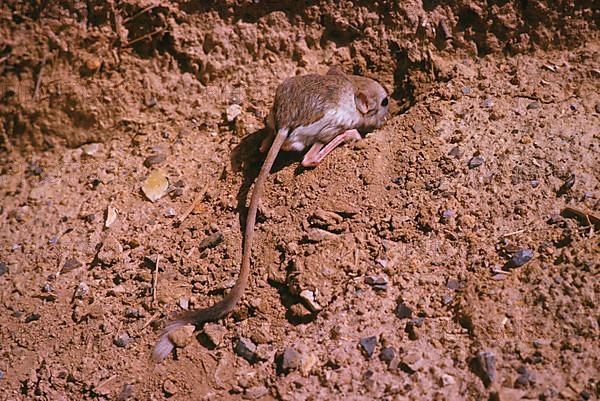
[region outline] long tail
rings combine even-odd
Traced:
[[[258,205],[263,192],[265,182],[277,156],[290,130],[286,128],[278,131],[266,157],[255,183],[247,215],[243,246],[242,260],[239,275],[233,288],[223,299],[208,308],[186,312],[181,315],[175,320],[167,324],[153,350],[153,359],[157,362],[164,360],[172,351],[174,346],[169,337],[172,332],[183,326],[191,324],[199,326],[206,322],[220,319],[233,310],[243,294],[247,284],[250,268],[251,251],[254,234],[255,223]]]

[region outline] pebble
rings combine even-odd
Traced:
[[[494,381],[496,377],[496,358],[494,353],[490,351],[484,351],[477,354],[475,361],[478,372],[477,372],[485,385],[487,386],[491,385]]]
[[[527,387],[532,384],[535,384],[537,380],[534,372],[528,369],[524,366],[522,366],[517,369],[519,375],[517,378],[515,383],[515,387]]]
[[[453,376],[446,374],[442,374],[440,377],[440,381],[442,386],[449,386],[454,384],[455,382],[455,380]]]
[[[142,186],[142,191],[151,202],[155,202],[164,196],[167,192],[169,184],[168,180],[165,174],[160,170],[155,170],[147,177]]]
[[[107,207],[105,223],[105,228],[109,228],[116,220],[118,216],[118,211],[115,207],[111,206]]]
[[[244,337],[240,337],[235,346],[234,350],[237,354],[245,359],[250,362],[253,362],[255,358],[256,346],[250,339]]]
[[[419,331],[418,329],[423,325],[424,319],[423,317],[420,317],[413,319],[408,322],[407,323],[405,327],[405,332],[408,333],[409,339],[414,341],[418,339],[419,337]]]
[[[494,106],[494,102],[493,99],[489,98],[485,100],[482,105],[485,108],[490,108]]]
[[[557,192],[558,195],[562,195],[569,191],[574,185],[576,180],[576,178],[575,174],[571,174],[563,183]]]
[[[266,344],[259,344],[258,346],[257,344],[256,356],[257,360],[262,361],[272,361],[276,351],[274,347],[272,345]]]
[[[4,371],[0,370],[0,380],[4,379],[5,375]]]
[[[461,158],[463,154],[464,153],[460,150],[459,146],[455,146],[450,150],[448,154],[451,156],[452,156],[457,159]]]
[[[533,250],[527,249],[521,249],[515,253],[505,265],[503,268],[508,269],[520,267],[527,263],[533,258],[534,254]]]
[[[139,310],[132,307],[127,307],[125,311],[125,317],[129,318],[138,319],[138,318],[143,317],[142,316]]]
[[[214,323],[206,323],[203,327],[203,331],[206,337],[213,346],[216,347],[220,346],[223,342],[224,337],[226,333],[226,329],[222,326],[218,324]]]
[[[269,390],[263,385],[258,385],[260,386],[256,386],[246,389],[243,395],[243,398],[246,399],[255,400],[261,398],[265,396],[269,393]]]
[[[179,348],[183,348],[190,343],[193,336],[195,330],[195,326],[189,324],[180,327],[173,331],[174,332],[169,333],[168,337],[172,344]]]
[[[131,339],[131,338],[127,332],[124,332],[115,338],[113,342],[118,347],[125,347],[130,343]]]
[[[167,208],[164,215],[168,218],[172,218],[176,216],[176,212],[174,208],[170,207],[168,208]]]
[[[74,297],[76,299],[82,299],[89,291],[89,286],[84,282],[80,282],[75,290]]]
[[[460,287],[460,283],[458,280],[454,279],[448,279],[446,285],[447,288],[453,290],[455,290],[459,288]]]
[[[97,155],[97,153],[101,150],[102,146],[102,144],[98,143],[89,143],[82,146],[82,150],[85,155],[93,157]]]
[[[189,298],[185,297],[180,297],[178,301],[178,304],[182,309],[187,310],[189,309]]]
[[[367,336],[369,337],[364,337],[359,340],[359,343],[365,355],[370,358],[373,354],[377,343],[377,337],[375,336]]]
[[[469,160],[468,165],[469,168],[472,169],[476,168],[484,164],[484,158],[481,156],[474,156]]]
[[[0,261],[0,277],[8,272],[8,268],[6,263],[2,261]]]
[[[470,87],[466,87],[466,86],[462,88],[462,92],[464,95],[468,95],[468,94],[472,93],[472,89]]]
[[[389,346],[384,348],[383,348],[379,354],[379,359],[387,363],[390,363],[394,358],[396,354],[396,353],[393,347]]]
[[[443,297],[442,295],[442,300],[441,300],[443,305],[447,305],[451,303],[454,299],[454,296],[450,295],[444,295]]]
[[[201,251],[218,246],[224,240],[224,236],[219,232],[215,232],[202,240],[199,245],[199,250]]]
[[[529,110],[533,110],[538,109],[542,106],[541,105],[539,102],[535,101],[533,101],[527,105],[527,109]]]
[[[154,166],[162,163],[166,160],[166,156],[164,154],[160,153],[155,155],[149,156],[144,160],[143,164],[145,167],[150,168]]]
[[[409,373],[413,373],[418,371],[424,367],[424,361],[419,351],[409,351],[402,359],[401,364],[401,368]]]
[[[412,309],[405,305],[404,303],[399,303],[401,304],[398,304],[395,311],[397,316],[401,319],[410,318],[412,315]]]
[[[366,277],[365,278],[365,283],[371,286],[374,290],[379,291],[386,291],[387,289],[388,282],[386,278],[382,276],[368,276]]]
[[[45,283],[42,288],[42,292],[46,293],[50,293],[54,290],[50,283]]]
[[[127,383],[125,384],[124,384],[117,398],[117,401],[124,401],[132,397],[134,393],[134,386],[131,384]]]
[[[283,371],[288,372],[292,370],[295,370],[300,368],[302,364],[302,355],[292,347],[286,346],[282,353],[280,366]]]
[[[456,213],[452,210],[447,209],[449,210],[443,210],[441,217],[443,223],[445,223],[449,221],[452,218],[456,216]]]
[[[306,241],[316,243],[332,239],[337,238],[337,235],[328,231],[318,228],[312,228],[307,231],[305,238]]]
[[[111,266],[119,261],[123,252],[123,249],[119,241],[115,238],[111,236],[106,239],[102,244],[102,246],[97,254],[97,260],[102,264],[106,266]]]
[[[41,318],[40,314],[34,313],[32,313],[25,319],[25,323],[28,323],[39,320]]]
[[[323,309],[315,299],[314,292],[309,290],[302,290],[299,295],[301,299],[305,302],[308,307],[312,312],[317,313],[319,312]]]
[[[163,382],[163,390],[166,396],[171,396],[177,393],[178,389],[176,385],[172,380],[168,379]]]
[[[534,179],[530,181],[530,186],[531,184],[532,188],[536,188],[538,187],[540,183],[539,180],[535,179]]]
[[[69,272],[78,268],[82,266],[82,264],[78,259],[72,258],[70,258],[65,261],[61,271],[63,273]]]
[[[226,116],[227,122],[231,123],[240,115],[242,111],[242,107],[238,104],[232,104],[227,107],[226,112]]]

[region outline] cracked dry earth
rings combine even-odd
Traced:
[[[592,40],[581,47],[511,56],[445,57],[436,61],[437,79],[419,93],[407,109],[396,100],[387,124],[361,141],[336,149],[317,169],[299,169],[300,155],[282,154],[269,180],[259,212],[250,282],[243,301],[231,316],[200,328],[163,363],[154,364],[149,356],[166,318],[181,309],[203,307],[221,298],[236,279],[241,253],[241,227],[247,195],[259,167],[260,113],[266,113],[277,83],[296,71],[292,62],[277,67],[267,82],[254,82],[245,91],[258,93],[258,107],[241,101],[241,114],[230,123],[223,122],[227,103],[204,102],[202,85],[171,65],[173,75],[148,85],[170,93],[159,100],[160,108],[145,109],[99,143],[65,147],[61,143],[46,150],[9,151],[2,154],[0,234],[0,400],[158,399],[355,400],[387,399],[436,400],[584,400],[598,398],[600,357],[598,304],[600,179],[600,42]],[[150,203],[140,188],[155,169],[168,178],[169,194]],[[388,84],[393,78],[384,72],[370,75]],[[141,65],[151,71],[159,67],[145,59]],[[310,71],[325,72],[328,66],[314,64]]]

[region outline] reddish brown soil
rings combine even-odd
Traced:
[[[587,400],[600,395],[599,241],[600,187],[600,66],[599,13],[591,1],[374,2],[181,1],[151,8],[149,2],[129,0],[122,2],[3,2],[0,9],[0,400],[159,399],[238,399]],[[299,155],[283,155],[268,183],[258,221],[251,279],[244,299],[232,316],[198,330],[191,342],[159,365],[149,359],[165,318],[180,310],[180,299],[197,308],[218,300],[234,282],[239,268],[241,233],[247,195],[261,162],[257,148],[276,85],[289,75],[326,71],[330,64],[380,80],[394,95],[388,124],[360,142],[338,149],[314,170],[298,168]],[[167,175],[172,191],[153,204],[140,191],[145,178],[158,167]],[[524,266],[508,268],[506,263],[525,249],[534,255]],[[258,347],[250,363],[235,348],[240,340]],[[311,290],[322,310],[315,313],[299,293]],[[241,114],[231,123],[224,117],[230,105],[241,105]],[[223,241],[205,249],[201,241],[221,233]],[[584,212],[580,219],[561,214],[567,206]],[[108,209],[117,211],[116,221],[105,227]],[[371,284],[376,278],[388,282],[381,289]],[[370,357],[360,342],[375,346]],[[148,156],[164,155],[151,167]]]

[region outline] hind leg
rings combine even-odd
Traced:
[[[338,146],[346,142],[362,139],[360,134],[355,128],[344,132],[333,139],[327,144],[319,143],[314,143],[302,160],[301,165],[305,167],[315,167],[332,151]]]

